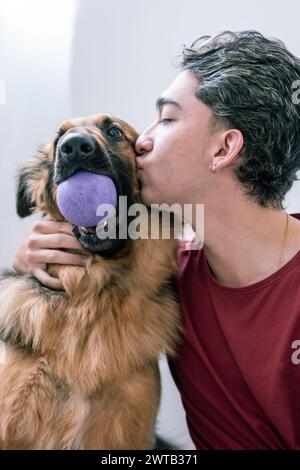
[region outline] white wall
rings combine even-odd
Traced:
[[[69,77],[70,43],[73,24],[74,4],[73,0],[24,0],[1,0],[0,5],[0,79],[6,82],[6,104],[0,104],[0,190],[1,236],[0,269],[11,264],[12,257],[17,245],[32,224],[32,218],[20,220],[15,213],[15,199],[14,176],[17,165],[23,160],[32,156],[39,145],[52,140],[59,123],[70,115]]]
[[[0,267],[10,265],[12,257],[18,243],[32,224],[32,218],[26,221],[20,221],[15,214],[15,202],[13,178],[16,165],[32,154],[38,144],[51,140],[59,123],[67,117],[107,111],[126,119],[141,131],[154,117],[154,103],[157,96],[166,88],[177,72],[172,65],[173,58],[180,53],[183,44],[189,44],[198,36],[224,30],[256,29],[267,35],[281,38],[294,54],[300,56],[299,25],[300,6],[296,1],[256,0],[247,3],[236,0],[219,1],[175,0],[115,0],[111,2],[100,0],[65,0],[0,0],[0,80],[6,80],[7,100],[5,105],[0,105],[0,179],[1,240]],[[186,432],[184,417],[178,395],[170,378],[165,361],[161,361],[164,388],[162,406],[158,424],[163,433],[174,438],[183,448],[191,448],[191,442]],[[300,211],[300,183],[296,183],[287,199],[289,212]]]
[[[0,80],[6,80],[6,105],[0,104],[0,136],[1,142],[0,165],[0,204],[2,227],[6,228],[1,234],[0,268],[9,265],[17,245],[32,224],[32,219],[20,221],[15,213],[14,175],[17,164],[31,155],[39,144],[51,140],[59,123],[67,117],[108,111],[126,119],[141,131],[154,118],[154,101],[177,73],[171,63],[184,44],[188,44],[198,36],[226,29],[257,29],[266,34],[281,38],[294,53],[300,56],[300,44],[298,40],[298,22],[300,6],[296,1],[253,0],[247,3],[234,0],[209,2],[196,0],[151,0],[116,0],[110,2],[100,0],[74,0],[0,0]],[[300,211],[300,183],[296,183],[288,198],[288,212]]]

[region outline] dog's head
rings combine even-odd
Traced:
[[[64,220],[56,204],[57,185],[71,176],[77,171],[81,170],[109,176],[114,182],[118,196],[127,196],[127,206],[140,201],[139,183],[136,177],[135,150],[135,144],[138,134],[134,129],[125,122],[108,114],[103,114],[66,121],[60,127],[54,142],[41,148],[35,158],[25,163],[20,167],[17,177],[17,212],[20,217],[25,217],[34,212],[48,213],[58,220]],[[74,227],[74,232],[80,243],[86,250],[107,257],[114,256],[126,243],[126,239],[110,239],[100,240],[96,233],[88,232],[79,227]],[[117,234],[120,221],[118,215],[118,208],[117,204],[116,215]]]

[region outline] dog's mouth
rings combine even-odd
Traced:
[[[114,216],[115,217],[108,218],[108,217],[100,221],[96,226],[90,227],[79,226],[75,226],[77,237],[79,241],[84,241],[85,243],[89,243],[91,244],[96,242],[99,237],[99,232],[104,230],[108,228],[108,224],[113,224],[117,229],[118,219],[118,206],[117,204],[116,212]]]
[[[58,142],[56,161],[54,172],[54,181],[58,185],[79,170],[98,174],[109,177],[113,182],[115,186],[117,194],[117,203],[113,215],[103,219],[98,222],[97,226],[88,227],[80,225],[75,225],[73,229],[74,234],[83,248],[92,253],[111,258],[115,256],[128,241],[128,225],[133,217],[123,217],[123,210],[119,211],[119,201],[121,196],[127,196],[126,204],[127,208],[136,201],[132,185],[134,168],[129,167],[125,160],[116,153],[109,153],[96,142],[89,138],[89,142],[91,146],[91,152],[86,155],[81,154],[87,149],[82,145],[82,139],[87,137],[78,133],[74,135],[70,134],[67,141],[62,144]],[[121,208],[124,209],[123,203]],[[103,236],[106,232],[107,236]]]
[[[129,217],[119,217],[119,197],[118,199],[117,205],[114,213],[98,222],[97,226],[89,227],[79,226],[75,225],[73,229],[73,233],[83,248],[91,253],[100,255],[107,258],[114,258],[120,250],[127,243],[127,238],[120,238],[119,236],[120,232],[127,234],[128,222],[133,218]],[[129,197],[129,204],[131,201],[131,197]]]
[[[93,227],[88,227],[78,226],[78,231],[79,229],[80,236],[85,235],[87,235],[96,234],[96,230],[97,226]]]
[[[100,240],[99,239],[97,233],[97,226],[93,227],[74,226],[73,231],[73,232],[78,240],[82,246],[84,248],[89,251],[94,252],[96,252],[95,248]]]

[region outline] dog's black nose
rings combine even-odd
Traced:
[[[71,134],[67,135],[62,140],[59,147],[59,152],[60,156],[64,159],[73,159],[74,157],[81,160],[93,156],[96,150],[96,145],[92,137],[88,136],[88,135],[76,133]]]

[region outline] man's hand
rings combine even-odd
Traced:
[[[64,289],[60,280],[49,275],[47,271],[47,264],[54,263],[81,266],[85,266],[88,258],[87,255],[73,254],[61,251],[62,248],[77,249],[85,253],[72,231],[72,225],[67,222],[59,222],[55,221],[47,216],[35,223],[31,232],[27,238],[19,246],[13,261],[13,267],[17,272],[33,274],[42,284],[53,289]]]

